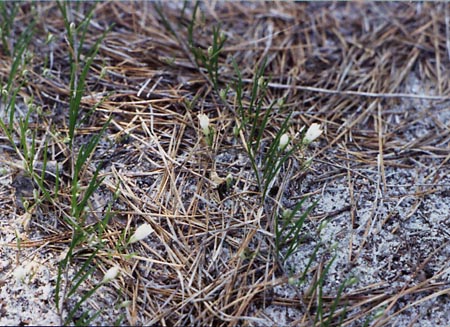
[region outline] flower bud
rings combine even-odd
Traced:
[[[279,144],[278,148],[280,151],[285,149],[289,141],[289,137],[288,134],[285,133],[280,137]]]
[[[128,244],[134,243],[142,240],[152,233],[153,231],[152,227],[148,224],[144,224],[140,226],[139,226],[131,237],[128,242]]]
[[[284,210],[283,210],[282,214],[282,218],[284,219],[288,219],[292,218],[293,212],[291,209],[286,209]]]
[[[277,101],[277,105],[280,107],[282,107],[285,103],[285,99],[283,96],[281,99],[280,97]]]
[[[227,90],[225,89],[220,89],[219,94],[220,98],[225,101],[226,99],[227,94]]]
[[[313,123],[308,129],[304,137],[303,142],[307,144],[308,144],[312,142],[320,136],[323,132],[323,131],[318,123]]]
[[[260,78],[259,76],[258,82],[257,80],[258,86],[260,88],[264,87],[264,83],[265,81],[263,76],[261,76]]]
[[[212,46],[209,46],[207,50],[208,55],[210,58],[213,54],[213,50],[214,51]]]
[[[200,125],[201,128],[203,132],[206,136],[210,134],[209,122],[209,118],[207,115],[203,114],[199,114],[198,117]]]
[[[106,272],[103,279],[101,283],[105,283],[109,282],[117,277],[119,273],[120,269],[120,267],[118,266],[113,266]]]
[[[14,270],[13,275],[17,283],[18,282],[24,282],[24,281],[26,277],[29,272],[29,268],[28,270],[27,267],[26,267],[22,265],[20,266],[19,266]]]

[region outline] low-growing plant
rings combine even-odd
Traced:
[[[322,133],[319,124],[313,124],[299,141],[291,140],[288,132],[292,112],[286,112],[282,124],[276,129],[274,139],[267,145],[265,138],[266,132],[271,125],[273,114],[282,113],[285,99],[280,99],[273,101],[267,106],[265,102],[268,86],[270,79],[265,77],[266,60],[257,68],[253,77],[251,89],[249,95],[245,90],[240,68],[236,62],[232,60],[236,77],[233,83],[225,83],[219,79],[219,69],[220,55],[226,41],[225,35],[217,25],[212,28],[211,44],[206,50],[196,46],[194,34],[199,3],[197,1],[193,8],[191,19],[187,26],[187,47],[191,52],[200,71],[208,80],[216,93],[218,99],[234,113],[237,126],[233,129],[236,137],[242,132],[244,141],[244,147],[250,162],[260,194],[261,204],[269,218],[273,220],[275,260],[284,262],[297,250],[301,240],[300,236],[304,221],[316,203],[311,204],[304,212],[300,213],[306,199],[302,200],[291,208],[291,214],[281,220],[277,212],[282,210],[272,210],[268,194],[274,184],[279,173],[283,166],[293,155],[304,148]],[[178,36],[175,29],[164,15],[162,8],[158,5],[154,5],[163,24],[170,33],[186,48],[185,44]],[[209,124],[209,117],[202,114],[199,119],[203,135],[210,146],[212,142],[212,128]],[[227,96],[230,91],[235,94],[233,104],[228,103]],[[250,99],[244,103],[244,98]],[[284,251],[284,255],[280,255]]]
[[[234,71],[236,78],[232,84],[224,83],[219,79],[219,55],[224,46],[226,39],[216,26],[212,31],[212,45],[205,51],[195,46],[194,39],[195,20],[198,7],[198,2],[194,7],[191,21],[188,27],[188,45],[201,69],[205,69],[218,98],[236,115],[235,120],[237,124],[234,130],[235,137],[243,134],[244,146],[250,162],[260,194],[260,202],[265,211],[266,216],[273,221],[274,247],[274,255],[275,261],[284,271],[284,265],[291,256],[298,251],[304,239],[303,231],[306,219],[318,201],[316,201],[306,207],[307,196],[290,208],[273,210],[274,201],[269,194],[275,183],[280,172],[285,164],[294,154],[299,152],[304,153],[309,144],[315,140],[323,133],[319,124],[314,123],[305,131],[298,131],[299,137],[294,138],[289,135],[289,130],[292,112],[284,112],[285,116],[281,124],[277,128],[272,122],[273,116],[277,114],[283,114],[284,98],[273,101],[267,105],[265,101],[270,78],[264,76],[266,65],[265,59],[255,72],[249,94],[245,91],[241,71],[237,63],[233,60]],[[325,307],[323,301],[323,286],[329,270],[334,261],[335,255],[327,263],[318,280],[312,287],[312,291],[317,295],[317,305],[314,326],[329,326],[336,321],[336,311],[344,289],[352,283],[353,279],[346,280],[339,288],[331,307]],[[208,117],[202,114],[198,117],[203,134],[208,144],[211,128]],[[317,258],[317,253],[324,245],[320,242],[315,248],[301,276],[301,281],[305,280],[312,264]],[[272,141],[267,141],[266,133],[269,128],[276,129]],[[308,169],[311,161],[300,156],[304,161],[301,165],[302,169]],[[340,325],[345,314],[345,307],[338,315],[337,324]],[[234,94],[233,106],[228,103],[227,97],[229,93]],[[164,19],[165,25],[174,33],[168,21]]]
[[[89,213],[88,206],[89,200],[102,183],[104,178],[99,178],[100,165],[90,174],[88,169],[93,154],[108,125],[107,121],[101,130],[86,143],[76,148],[77,129],[82,120],[80,113],[81,99],[86,91],[86,78],[101,43],[109,29],[105,31],[89,49],[85,50],[85,41],[90,21],[95,7],[91,9],[82,21],[77,25],[69,20],[67,4],[59,2],[58,6],[64,19],[69,47],[70,78],[68,143],[70,178],[70,208],[68,212],[63,211],[63,219],[72,229],[72,238],[68,248],[59,262],[55,290],[55,303],[61,319],[61,324],[88,324],[98,313],[90,317],[88,313],[77,314],[82,304],[96,292],[102,283],[89,290],[71,307],[70,299],[76,295],[82,283],[92,276],[97,267],[95,262],[98,252],[104,247],[102,237],[111,214],[109,206],[104,218],[93,226],[87,226],[86,219]],[[1,80],[1,102],[3,109],[0,126],[21,161],[26,173],[37,187],[33,192],[34,204],[24,200],[24,208],[29,214],[42,202],[40,198],[53,204],[60,200],[58,196],[61,185],[60,167],[57,162],[53,176],[55,181],[53,189],[48,182],[48,141],[45,134],[42,140],[38,140],[37,131],[30,128],[30,121],[37,111],[32,98],[27,100],[27,112],[23,115],[17,113],[16,102],[19,94],[27,80],[26,68],[30,57],[28,47],[34,31],[35,21],[34,19],[10,47],[8,41],[10,37],[7,33],[13,30],[14,15],[16,4],[9,12],[5,3],[0,3],[0,15],[7,18],[1,25],[1,38],[5,51],[10,54],[12,62],[10,72],[6,80]],[[91,253],[79,265],[77,251],[80,246],[94,237],[97,241],[90,247]],[[69,269],[76,262],[78,266],[73,276],[69,277]],[[75,315],[79,316],[75,322]]]
[[[109,31],[111,27],[107,29],[87,52],[83,51],[86,35],[95,6],[93,6],[78,26],[69,20],[67,7],[65,3],[57,3],[62,14],[69,42],[70,81],[69,112],[69,129],[68,134],[69,146],[72,156],[70,189],[71,193],[71,212],[65,216],[65,220],[73,229],[72,239],[65,257],[59,262],[58,273],[55,291],[55,302],[64,324],[71,324],[82,304],[94,294],[101,285],[97,285],[85,293],[68,312],[67,317],[62,319],[68,299],[74,296],[82,283],[91,276],[96,269],[95,262],[96,255],[104,246],[101,239],[110,216],[106,214],[103,220],[96,224],[94,228],[86,228],[88,201],[102,183],[104,178],[98,177],[102,165],[98,165],[91,176],[86,176],[86,169],[97,146],[109,123],[104,124],[101,130],[77,150],[75,148],[76,130],[80,120],[80,109],[81,99],[86,89],[86,80],[89,70],[98,51],[101,42]],[[81,267],[77,268],[75,275],[68,279],[68,270],[76,260],[75,250],[93,236],[98,239],[90,254]],[[83,313],[77,323],[85,324],[90,322],[98,313],[90,318],[87,313]],[[90,179],[87,186],[82,186],[86,178]],[[63,277],[65,281],[63,286]]]
[[[275,243],[276,254],[283,263],[297,250],[301,243],[303,238],[301,234],[305,220],[317,202],[314,203],[308,207],[308,209],[301,213],[299,218],[295,215],[302,210],[301,209],[307,198],[305,197],[300,201],[291,209],[284,209],[281,214],[275,215],[274,225]]]
[[[16,110],[16,102],[19,92],[25,84],[27,79],[27,74],[26,67],[31,58],[31,54],[27,52],[28,46],[34,34],[34,30],[36,23],[35,18],[30,22],[27,27],[20,35],[16,36],[8,35],[13,32],[13,27],[14,17],[17,12],[17,3],[12,3],[10,8],[6,2],[0,3],[0,12],[3,19],[1,26],[1,31],[2,45],[7,55],[11,57],[12,62],[9,74],[5,81],[2,77],[0,81],[2,111],[1,116],[1,126],[12,145],[15,146],[13,135],[15,126],[14,125]],[[8,39],[15,39],[14,43],[10,45]]]

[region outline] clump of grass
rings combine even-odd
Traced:
[[[235,129],[235,134],[243,133],[244,145],[250,161],[258,187],[261,191],[261,204],[266,211],[266,215],[273,218],[275,260],[284,263],[299,247],[302,239],[301,234],[303,227],[306,218],[317,203],[315,202],[302,212],[306,200],[306,196],[291,208],[286,210],[278,209],[282,214],[275,213],[269,202],[268,193],[272,188],[280,171],[285,163],[296,153],[304,150],[308,143],[308,138],[303,134],[299,142],[290,138],[288,133],[292,112],[287,112],[283,122],[276,132],[274,137],[268,148],[264,146],[262,141],[265,132],[271,124],[271,118],[275,110],[282,113],[284,102],[284,98],[273,101],[264,109],[264,101],[269,81],[264,75],[265,66],[264,60],[262,66],[256,70],[253,80],[249,103],[244,105],[243,100],[245,96],[241,73],[236,63],[234,63],[234,69],[237,76],[237,80],[233,88],[235,90],[237,107],[236,111],[239,115],[239,124]],[[302,164],[303,168],[307,166]]]
[[[211,44],[206,51],[195,46],[194,37],[195,22],[199,3],[197,2],[193,9],[192,17],[188,26],[188,45],[201,69],[205,69],[218,98],[238,116],[234,118],[238,123],[234,130],[235,137],[243,133],[244,146],[252,167],[258,188],[261,193],[261,205],[265,208],[267,216],[273,216],[273,224],[275,239],[275,257],[277,261],[282,257],[283,263],[298,249],[301,239],[300,235],[305,219],[316,204],[312,203],[302,214],[300,211],[305,203],[306,197],[290,209],[291,214],[285,216],[282,222],[277,214],[272,215],[273,210],[267,205],[268,193],[274,184],[279,173],[285,163],[296,153],[303,150],[312,140],[308,139],[307,135],[303,135],[298,142],[291,141],[288,133],[292,112],[287,112],[283,122],[278,128],[272,141],[268,147],[262,143],[266,130],[273,124],[271,119],[275,111],[282,112],[285,99],[281,98],[265,106],[265,100],[270,79],[263,76],[266,69],[266,60],[263,60],[261,66],[256,68],[250,93],[246,94],[240,69],[233,59],[233,65],[236,78],[232,85],[219,82],[219,63],[220,53],[224,46],[226,38],[218,25],[212,29],[212,37]],[[235,93],[234,106],[229,105],[225,96],[231,91]],[[204,132],[207,142],[211,144],[211,133]],[[173,29],[165,18],[165,25],[175,34]],[[244,104],[244,99],[249,96],[250,100]],[[164,17],[161,12],[159,16]],[[284,251],[284,255],[280,254]]]
[[[71,193],[71,213],[64,218],[73,230],[73,236],[67,252],[65,256],[58,266],[58,273],[55,292],[55,302],[62,318],[64,313],[65,305],[68,299],[75,295],[81,284],[90,277],[96,269],[94,262],[98,253],[104,246],[101,238],[110,217],[109,213],[93,228],[86,228],[86,222],[88,201],[103,182],[104,178],[99,178],[100,164],[94,171],[87,186],[83,187],[82,183],[85,178],[86,167],[109,123],[104,124],[100,132],[95,135],[85,144],[81,145],[77,152],[75,148],[76,131],[80,118],[80,107],[81,99],[86,90],[86,80],[89,70],[98,51],[101,42],[109,31],[111,27],[104,31],[91,48],[86,53],[83,49],[89,25],[95,6],[93,6],[78,26],[69,20],[67,6],[63,3],[57,3],[62,14],[69,42],[70,82],[69,87],[70,91],[69,102],[69,126],[68,130],[69,148],[72,154]],[[95,245],[92,252],[84,262],[82,266],[77,269],[71,280],[65,279],[65,284],[62,286],[63,278],[76,259],[75,250],[94,235],[100,240]],[[70,324],[83,303],[93,295],[102,284],[99,284],[85,293],[68,312],[63,324]],[[89,324],[100,312],[90,317],[84,312],[78,320],[79,324]]]
[[[10,6],[4,2],[0,4],[0,12],[3,22],[0,27],[0,31],[3,49],[10,57],[12,62],[9,74],[6,79],[0,80],[1,84],[1,103],[4,107],[2,110],[1,126],[9,140],[13,142],[14,125],[16,110],[16,101],[19,92],[26,83],[26,76],[27,72],[26,68],[31,58],[31,54],[27,52],[29,44],[34,34],[34,28],[36,24],[35,18],[30,22],[25,30],[18,36],[13,37],[9,34],[13,32],[13,28],[14,18],[17,12],[18,3],[14,3]],[[8,42],[9,39],[15,39],[14,45]]]
[[[80,112],[81,97],[86,94],[86,80],[93,61],[97,54],[101,43],[109,29],[104,32],[88,50],[84,50],[89,24],[93,14],[94,6],[77,26],[69,20],[67,3],[58,3],[65,24],[69,46],[70,77],[69,112],[68,140],[70,157],[70,208],[69,212],[63,212],[63,219],[72,229],[72,238],[68,248],[58,266],[58,272],[55,289],[55,303],[61,319],[61,324],[67,325],[75,322],[82,325],[89,324],[100,312],[90,317],[88,313],[78,313],[82,304],[94,294],[102,284],[97,285],[88,291],[70,308],[69,300],[75,296],[83,282],[90,278],[97,268],[95,261],[100,250],[104,248],[102,237],[111,215],[110,206],[103,219],[93,226],[87,226],[86,218],[89,213],[88,206],[89,200],[102,183],[104,178],[99,178],[100,166],[96,168],[92,174],[89,173],[89,163],[101,138],[108,126],[108,121],[104,124],[101,130],[86,143],[77,148],[77,129],[82,119]],[[24,203],[25,210],[29,213],[44,200],[55,206],[59,200],[61,183],[60,169],[57,163],[54,174],[54,189],[47,183],[48,150],[48,142],[45,136],[39,141],[37,131],[30,129],[31,118],[37,111],[32,98],[27,101],[27,113],[22,117],[16,113],[16,100],[26,81],[26,69],[29,59],[28,47],[32,38],[36,21],[34,19],[19,36],[13,45],[9,46],[7,33],[13,29],[14,15],[17,11],[15,3],[10,11],[4,2],[0,6],[0,14],[4,19],[1,28],[1,38],[5,51],[10,54],[12,62],[10,72],[6,80],[2,80],[2,103],[4,108],[0,122],[0,126],[16,153],[22,161],[23,168],[39,189],[33,191],[34,204]],[[77,249],[93,237],[97,240],[90,250],[90,254],[76,270],[73,276],[69,277],[69,268],[77,264]],[[79,315],[78,320],[74,320],[75,315]],[[37,160],[40,164],[37,170]]]
[[[198,2],[194,7],[191,21],[188,25],[188,42],[189,48],[200,68],[205,70],[218,99],[228,107],[232,113],[236,115],[234,119],[237,123],[233,131],[236,138],[240,137],[244,142],[243,146],[248,156],[258,189],[260,193],[260,205],[263,209],[266,216],[272,219],[273,223],[274,247],[274,261],[283,270],[286,262],[293,254],[297,252],[304,238],[302,234],[305,221],[317,202],[313,202],[305,209],[307,198],[306,196],[289,209],[278,208],[274,210],[273,205],[275,203],[269,194],[275,183],[280,172],[288,160],[292,158],[294,154],[304,152],[310,143],[314,141],[323,132],[318,124],[314,124],[305,131],[298,131],[297,137],[291,137],[289,133],[292,113],[283,110],[285,99],[281,98],[271,102],[267,106],[265,102],[270,79],[265,76],[266,60],[256,68],[249,94],[245,89],[240,67],[233,59],[233,65],[236,78],[232,84],[224,84],[220,81],[218,72],[220,68],[219,63],[220,54],[226,40],[218,27],[212,29],[212,45],[205,50],[195,46],[193,34],[198,6]],[[340,286],[338,293],[332,306],[326,311],[323,302],[323,286],[329,270],[334,261],[335,256],[327,264],[316,283],[312,287],[310,291],[317,295],[318,301],[314,324],[318,326],[329,326],[335,317],[335,312],[343,291],[348,285],[347,281]],[[209,138],[212,127],[209,124],[209,118],[202,114],[199,118],[201,128],[208,144],[212,145]],[[316,247],[303,273],[303,281],[316,257],[319,250],[323,245],[319,243]],[[274,114],[285,114],[281,125],[272,124]],[[266,133],[269,128],[276,129],[273,138],[268,145]],[[160,12],[166,27],[175,34],[174,30]],[[227,100],[227,93],[235,94],[231,106]],[[301,163],[301,168],[308,169],[310,162],[303,158],[305,162]],[[254,259],[254,255],[242,257]],[[342,312],[341,317],[346,313]]]
[[[258,187],[262,195],[261,197],[263,202],[266,200],[267,193],[273,183],[276,176],[285,162],[298,148],[296,145],[287,150],[287,143],[280,148],[280,141],[283,135],[287,135],[291,113],[288,113],[281,126],[277,131],[273,140],[267,149],[263,148],[262,143],[263,136],[269,125],[271,116],[276,105],[282,104],[282,99],[279,101],[272,101],[267,108],[263,111],[264,101],[264,97],[267,91],[268,79],[264,78],[265,62],[257,69],[253,79],[249,103],[244,105],[243,100],[245,97],[241,73],[239,68],[234,61],[234,68],[237,76],[237,80],[233,87],[236,94],[237,109],[239,125],[235,127],[234,132],[236,136],[240,133],[244,133],[244,145],[253,169]],[[278,110],[283,109],[279,105]]]
[[[258,189],[260,193],[260,205],[263,209],[267,217],[271,217],[273,223],[274,247],[274,261],[284,270],[284,265],[291,256],[298,251],[304,239],[303,233],[305,221],[317,202],[313,202],[305,209],[307,197],[303,198],[289,209],[284,209],[274,202],[270,194],[280,172],[288,160],[298,153],[304,153],[309,144],[321,135],[322,131],[319,124],[313,124],[307,130],[299,131],[296,137],[291,137],[289,133],[292,113],[283,110],[285,99],[281,98],[271,102],[267,105],[265,101],[270,79],[265,76],[266,60],[256,68],[249,93],[245,90],[240,68],[233,59],[233,65],[236,78],[232,84],[222,83],[218,75],[220,53],[226,40],[218,27],[212,29],[212,44],[206,51],[195,46],[193,36],[198,3],[194,7],[191,21],[188,27],[188,44],[200,69],[204,69],[217,96],[231,111],[237,124],[234,129],[235,137],[244,140],[244,148],[248,156]],[[337,256],[333,256],[327,263],[316,282],[310,288],[310,295],[316,294],[317,302],[314,318],[314,326],[329,326],[337,321],[341,324],[345,315],[345,304],[343,310],[337,312],[341,297],[345,288],[354,283],[354,279],[345,280],[340,286],[331,306],[325,306],[323,288],[328,272]],[[312,264],[317,258],[318,251],[324,246],[319,241],[312,254],[299,282],[299,287],[303,284]],[[208,144],[208,138],[211,127],[205,123],[207,117],[199,116],[200,124]],[[277,126],[272,123],[274,114],[285,114],[282,124]],[[266,133],[269,128],[276,129],[272,140],[268,145]],[[307,170],[311,162],[301,156],[304,161],[300,166]],[[230,92],[234,94],[234,100],[231,106],[227,100],[227,96]],[[254,253],[242,258],[254,259]],[[168,21],[164,19],[165,24],[173,31]],[[279,207],[274,210],[273,203]]]
[[[297,218],[297,213],[301,212],[302,207],[307,199],[305,196],[301,201],[300,201],[291,209],[284,209],[281,214],[276,214],[274,220],[275,247],[278,258],[280,260],[284,263],[290,256],[294,254],[302,242],[303,238],[301,234],[304,226],[305,220],[317,202],[315,202],[311,205]]]
[[[11,7],[7,6],[7,3],[0,3],[0,9],[1,15],[4,19],[1,28],[1,36],[3,48],[10,56],[12,64],[8,76],[1,80],[1,99],[0,104],[2,108],[0,120],[0,127],[8,140],[11,146],[19,157],[25,171],[37,184],[40,192],[44,194],[46,201],[51,199],[50,193],[45,185],[45,180],[44,175],[46,170],[47,160],[45,159],[40,173],[36,171],[34,162],[38,152],[36,141],[36,133],[28,128],[32,115],[35,113],[36,107],[33,103],[33,99],[29,99],[26,104],[28,109],[25,115],[17,110],[17,106],[16,102],[19,97],[19,93],[27,82],[27,67],[32,56],[28,49],[31,40],[34,34],[34,28],[37,20],[33,19],[23,31],[16,37],[7,34],[13,32],[13,28],[14,18],[17,12],[17,3],[12,3]],[[10,46],[8,41],[11,38],[17,40]],[[44,141],[42,153],[46,154],[46,144]],[[32,208],[27,206],[26,210],[31,212]],[[36,203],[38,195],[34,192]]]

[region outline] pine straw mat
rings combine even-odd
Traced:
[[[34,159],[37,171],[46,149],[48,175],[59,171],[59,191],[52,200],[35,203],[37,186],[25,171],[21,157],[1,131],[0,236],[0,325],[61,324],[79,299],[102,280],[104,272],[114,265],[120,266],[120,276],[100,288],[80,308],[69,325],[81,321],[81,312],[100,313],[90,324],[160,325],[165,326],[450,326],[450,168],[450,3],[370,2],[200,2],[194,20],[195,2],[132,2],[67,2],[68,17],[78,26],[94,6],[81,49],[86,54],[109,26],[88,73],[81,101],[74,148],[68,146],[70,83],[70,45],[61,12],[55,2],[20,2],[11,30],[0,47],[0,79],[4,86],[14,62],[4,44],[14,45],[18,36],[35,19],[34,33],[27,50],[26,73],[15,82],[24,83],[16,96],[16,114],[25,118],[31,100],[38,109],[31,111],[29,128],[38,148]],[[265,154],[290,112],[288,132],[292,139],[314,123],[320,124],[324,134],[301,151],[294,152],[284,163],[263,200],[246,148],[246,126],[235,132],[242,119],[237,109],[239,100],[248,109],[257,69],[265,62],[266,91],[258,119],[283,98],[282,110],[275,105],[270,112],[270,121],[261,132],[261,156]],[[86,162],[79,182],[82,188],[89,184],[98,165],[100,186],[89,199],[84,226],[89,231],[109,210],[112,214],[103,234],[94,234],[75,249],[72,263],[62,278],[69,282],[79,269],[96,268],[71,297],[64,300],[64,310],[57,310],[55,300],[58,265],[73,239],[75,230],[66,218],[71,215],[71,158],[110,120],[92,156]],[[283,260],[287,249],[275,247],[276,218],[287,208],[292,208],[304,198],[304,210],[316,202],[301,228],[294,253]],[[214,78],[192,49],[208,53],[217,28],[224,43],[218,54],[217,74]],[[144,222],[154,231],[142,241],[127,245],[123,242]],[[197,121],[200,113],[208,115],[215,135],[209,146]],[[15,279],[14,270],[26,263],[32,273],[23,283]],[[241,99],[235,89],[239,72],[242,79]],[[87,267],[82,266],[95,250],[97,255]],[[46,182],[52,190],[57,181],[49,177]]]

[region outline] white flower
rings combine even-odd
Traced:
[[[213,48],[212,46],[209,46],[207,50],[208,55],[210,58],[213,54],[214,49]]]
[[[198,116],[199,122],[203,132],[205,135],[209,135],[210,131],[209,124],[209,118],[207,115],[203,114],[199,114]]]
[[[128,242],[129,244],[143,240],[145,238],[153,232],[153,228],[148,224],[144,224],[140,226],[139,226],[131,237]]]
[[[18,282],[24,282],[25,279],[29,271],[30,270],[26,267],[22,265],[20,266],[19,266],[14,270],[13,275],[17,283]]]
[[[320,136],[323,132],[324,131],[320,128],[320,124],[316,123],[313,123],[309,128],[306,133],[304,137],[303,142],[308,144],[312,142]]]
[[[101,283],[106,283],[114,279],[118,276],[120,269],[120,267],[118,266],[113,266],[106,272],[103,279]]]
[[[289,137],[286,133],[284,134],[280,137],[278,149],[281,150],[285,149],[285,148],[287,145],[289,141]]]

